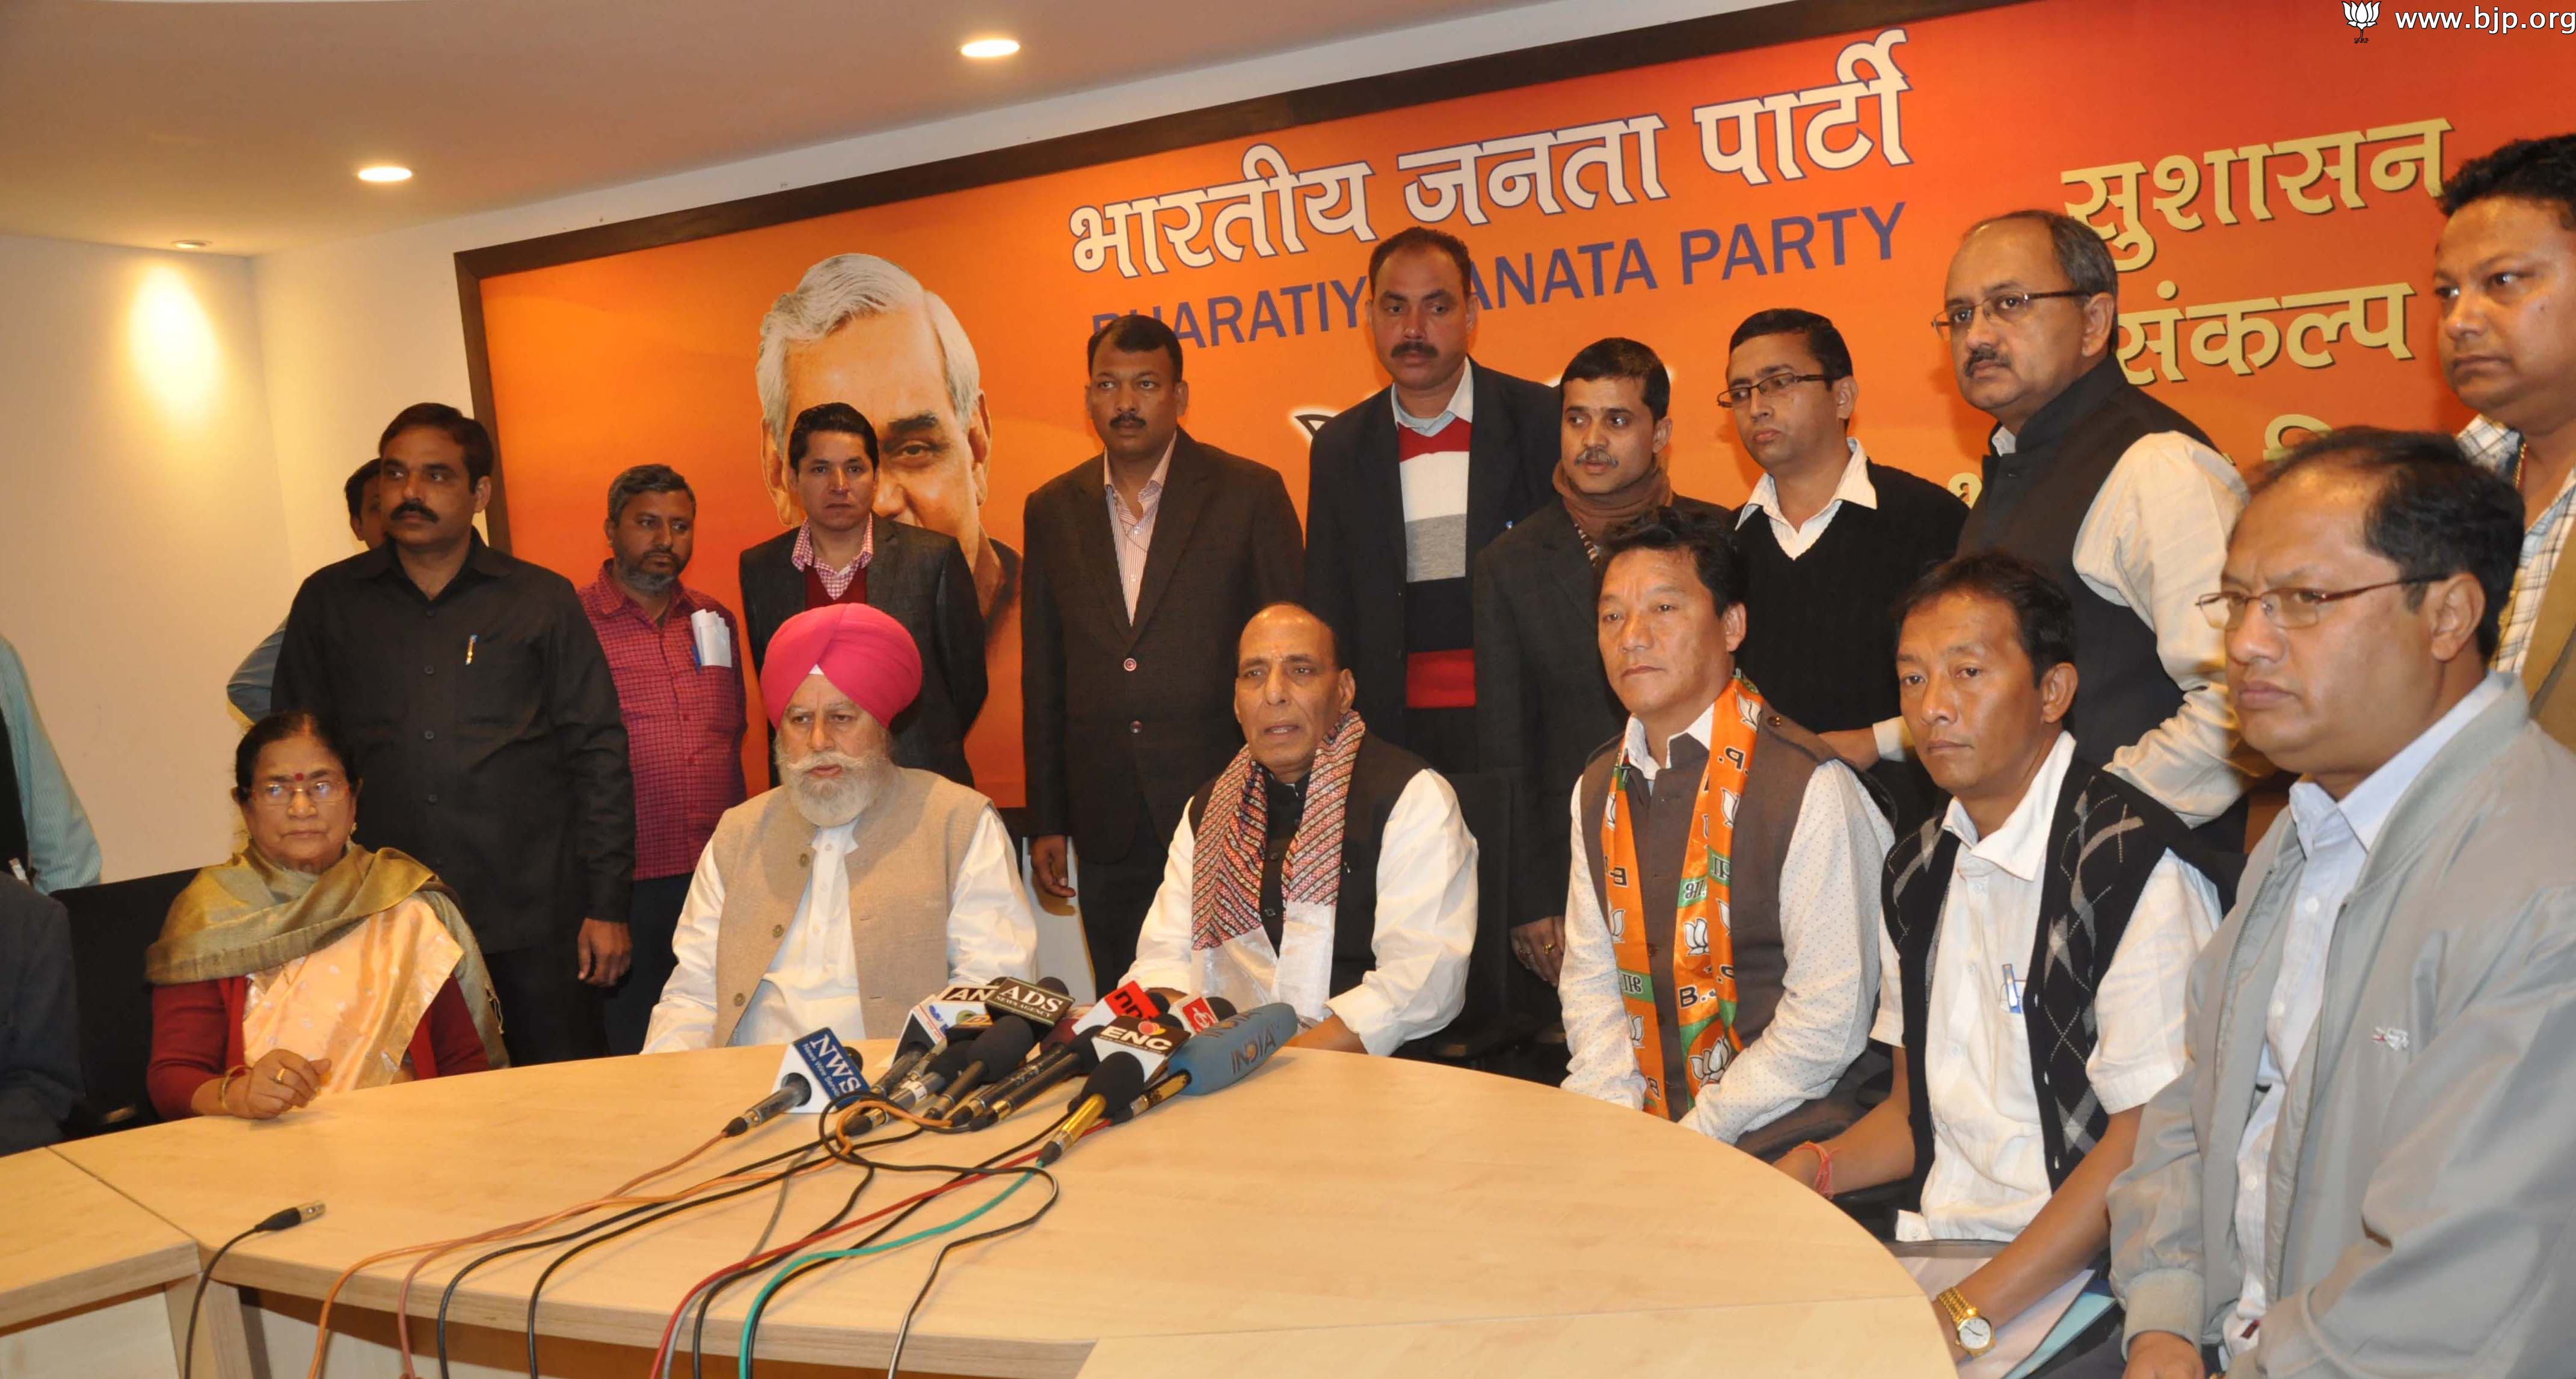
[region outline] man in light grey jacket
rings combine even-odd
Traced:
[[[2220,589],[2203,604],[2227,629],[2228,681],[2249,745],[2300,776],[2287,809],[2251,858],[2238,907],[2193,968],[2185,1035],[2190,1069],[2146,1107],[2133,1164],[2110,1191],[2114,1284],[2127,1302],[2127,1379],[2198,1379],[2212,1367],[2234,1376],[2567,1376],[2576,1373],[2576,1284],[2568,1228],[2576,1207],[2576,847],[2576,758],[2533,725],[2512,678],[2485,671],[2516,565],[2522,506],[2510,486],[2461,460],[2447,437],[2348,430],[2321,437],[2287,456],[2237,522]]]

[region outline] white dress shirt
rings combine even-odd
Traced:
[[[1893,834],[1849,768],[1831,762],[1809,775],[1778,883],[1779,922],[1785,955],[1784,993],[1770,1023],[1701,1095],[1681,1124],[1727,1143],[1828,1092],[1865,1046],[1880,954],[1871,936],[1880,930],[1880,872]],[[1643,1107],[1645,1088],[1620,991],[1616,955],[1595,891],[1585,834],[1600,821],[1584,816],[1579,780],[1570,798],[1571,868],[1565,915],[1566,952],[1558,987],[1570,1057],[1566,1089],[1632,1108]],[[1642,723],[1632,716],[1626,730],[1627,761],[1652,783],[1659,771]],[[1681,734],[1709,744],[1714,704]]]
[[[1744,507],[1739,510],[1737,524],[1740,529],[1758,512],[1767,518],[1775,541],[1784,556],[1793,561],[1802,557],[1826,532],[1845,503],[1874,510],[1878,504],[1875,488],[1867,473],[1867,457],[1858,438],[1847,437],[1848,457],[1837,486],[1828,502],[1803,523],[1793,525],[1782,513],[1774,479],[1767,471],[1758,481]]]
[[[2063,732],[2005,823],[1984,838],[1958,801],[1950,802],[1943,827],[1961,841],[1935,931],[1922,1069],[1933,1119],[1934,1154],[1917,1211],[1898,1213],[1898,1240],[1966,1239],[2008,1242],[2025,1229],[2051,1196],[2023,997],[2038,933],[2051,827],[2076,743]],[[2186,982],[2191,965],[2224,913],[2215,885],[2168,852],[2149,874],[2095,997],[2098,1038],[2085,1072],[2107,1115],[2140,1107],[2185,1069]],[[1900,1047],[1905,1039],[1902,979],[1895,947],[1882,927],[1880,1004],[1872,1039]]]
[[[848,869],[843,861],[853,842],[854,823],[815,829],[811,845],[815,856],[796,913],[730,1038],[733,1046],[785,1043],[828,1025],[846,1043],[897,1032],[866,1028],[850,916]],[[983,812],[952,885],[947,942],[951,982],[981,982],[1005,975],[1035,979],[1037,933],[1020,881],[1016,851],[994,811]],[[652,1013],[643,1053],[707,1047],[715,1018],[715,960],[726,885],[711,846],[702,853],[674,933],[675,969]]]
[[[1436,771],[1418,772],[1399,794],[1385,827],[1375,877],[1374,968],[1355,986],[1335,994],[1329,989],[1337,906],[1288,901],[1277,948],[1260,927],[1213,950],[1193,951],[1191,929],[1195,839],[1186,810],[1169,847],[1165,873],[1138,938],[1137,959],[1123,979],[1147,986],[1224,997],[1242,1009],[1276,1001],[1294,1006],[1303,1027],[1337,1015],[1372,1055],[1390,1054],[1404,1043],[1444,1028],[1463,1007],[1467,961],[1476,934],[1477,844],[1465,827],[1452,787]]]
[[[2144,435],[2124,453],[2100,488],[2077,534],[2073,555],[2075,571],[2097,595],[2136,612],[2155,635],[2160,665],[2185,696],[2176,714],[2112,756],[2109,767],[2193,825],[2204,824],[2230,808],[2262,766],[2242,745],[2224,685],[2224,633],[2210,626],[2195,601],[2219,588],[2229,533],[2246,500],[2246,487],[2228,458],[2176,431]],[[1882,756],[1902,756],[1902,719],[1876,725]],[[1997,455],[2012,454],[2015,435],[1997,430],[1992,441]]]
[[[2254,1337],[2246,1333],[2268,1312],[2268,1243],[2266,1232],[2271,1154],[2281,1108],[2300,1072],[2322,1004],[2328,959],[2335,924],[2392,810],[2435,755],[2514,683],[2505,672],[2494,672],[2421,735],[2337,801],[2311,780],[2302,779],[2291,788],[2289,800],[2304,861],[2285,923],[2280,967],[2266,1012],[2266,1037],[2257,1072],[2258,1100],[2236,1152],[2238,1192],[2234,1213],[2238,1249],[2245,1266],[2244,1286],[2223,1332],[2231,1359],[2253,1348]]]

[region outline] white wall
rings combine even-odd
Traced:
[[[43,720],[99,835],[107,880],[219,861],[230,849],[238,819],[226,796],[236,724],[221,691],[237,661],[281,619],[291,589],[249,265],[245,260],[0,236],[0,301],[8,304],[0,349],[0,583],[0,629],[25,660]]]
[[[262,256],[254,267],[288,525],[289,558],[299,574],[341,557],[347,541],[337,486],[395,411],[418,400],[471,405],[452,255],[460,251],[844,178],[1306,87],[1751,7],[1759,0],[1553,0],[1543,3],[1141,81],[412,229]]]

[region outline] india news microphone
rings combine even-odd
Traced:
[[[1171,1056],[1188,1042],[1190,1034],[1167,1016],[1137,1022],[1126,1016],[1094,1033],[1093,1040],[1101,1060],[1075,1097],[1070,1111],[1040,1149],[1036,1161],[1040,1167],[1050,1166],[1104,1117],[1123,1122],[1132,1115],[1135,1103]]]
[[[1090,1072],[1099,1062],[1088,1034],[1124,1014],[1146,1019],[1164,1013],[1168,1004],[1132,981],[1110,992],[1078,1018],[1072,1015],[1070,998],[1062,999],[1063,1014],[1040,1042],[1038,1053],[1007,1078],[984,1088],[959,1103],[950,1118],[953,1124],[979,1129],[996,1123],[1068,1078]],[[1029,1011],[1030,1019],[1041,1012]]]
[[[1300,1024],[1294,1008],[1285,1003],[1271,1003],[1229,1017],[1195,1034],[1169,1058],[1160,1076],[1146,1088],[1137,1114],[1177,1095],[1207,1095],[1226,1088],[1250,1075],[1298,1033]]]
[[[792,1042],[784,1052],[772,1093],[723,1127],[723,1136],[738,1136],[776,1116],[783,1114],[819,1113],[841,1098],[867,1091],[861,1055],[845,1047],[832,1029],[824,1026]]]

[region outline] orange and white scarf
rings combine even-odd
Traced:
[[[1626,808],[1626,786],[1633,767],[1624,754],[1613,772],[1600,824],[1608,923],[1635,1057],[1646,1083],[1645,1110],[1668,1119],[1689,1107],[1703,1088],[1716,1082],[1743,1045],[1734,1028],[1737,998],[1731,931],[1731,844],[1764,703],[1751,684],[1738,676],[1716,702],[1712,713],[1708,761],[1697,790],[1676,899],[1672,954],[1674,999],[1689,1085],[1676,1094],[1663,1086],[1664,1055],[1650,953],[1642,921],[1645,913],[1632,812]]]

